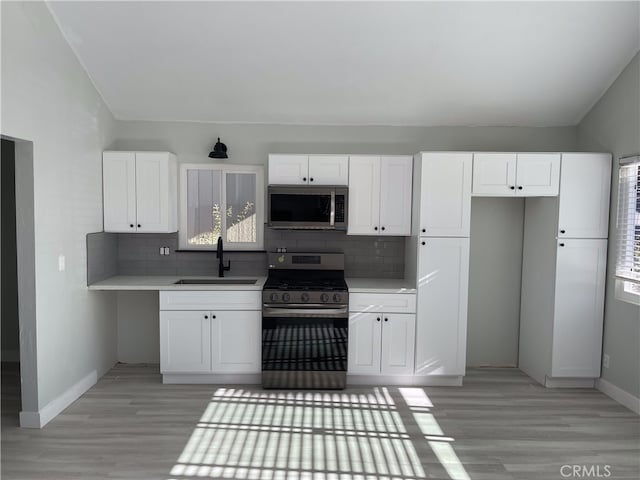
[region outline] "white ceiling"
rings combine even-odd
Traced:
[[[577,124],[640,48],[640,2],[615,2],[386,3],[374,2],[339,3],[209,2],[54,2],[49,5],[62,30],[115,116],[120,119],[358,125],[469,125],[556,126]]]

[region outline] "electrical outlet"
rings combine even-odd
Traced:
[[[164,251],[164,247],[159,247],[159,255],[165,255]]]
[[[604,354],[603,357],[603,367],[605,368],[609,368],[610,362],[610,357],[608,354]]]
[[[61,272],[65,271],[66,267],[66,260],[65,255],[61,254],[58,257],[58,268],[60,272]]]
[[[164,251],[164,255],[170,255],[170,248],[168,247],[163,247]]]

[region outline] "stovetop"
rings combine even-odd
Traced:
[[[275,278],[269,276],[263,287],[266,290],[297,291],[321,291],[325,292],[340,291],[347,291],[347,285],[344,278],[328,279],[309,279],[301,280],[293,278],[288,279],[284,278]],[[312,271],[307,275],[313,275]]]
[[[292,253],[288,254],[269,254],[269,274],[263,289],[263,304],[268,305],[278,304],[284,306],[310,306],[314,304],[328,306],[346,305],[348,301],[348,288],[344,278],[344,259],[343,254],[301,253]]]

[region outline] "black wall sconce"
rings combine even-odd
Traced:
[[[214,146],[213,151],[210,152],[208,156],[209,158],[222,159],[226,159],[228,158],[227,151],[227,146],[223,143],[220,142],[220,138],[218,137],[216,144]]]

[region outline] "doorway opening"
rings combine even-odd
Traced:
[[[1,289],[1,379],[2,397],[1,401],[2,423],[18,424],[21,401],[20,390],[20,367],[18,299],[16,219],[15,162],[15,142],[2,138],[1,143],[0,199],[1,211],[1,237],[0,241]]]
[[[34,184],[33,142],[2,136],[0,158],[0,208],[1,212],[0,245],[1,295],[0,299],[1,369],[2,396],[1,403],[2,427],[18,426],[39,427],[36,421],[39,417],[38,410],[35,290]]]

